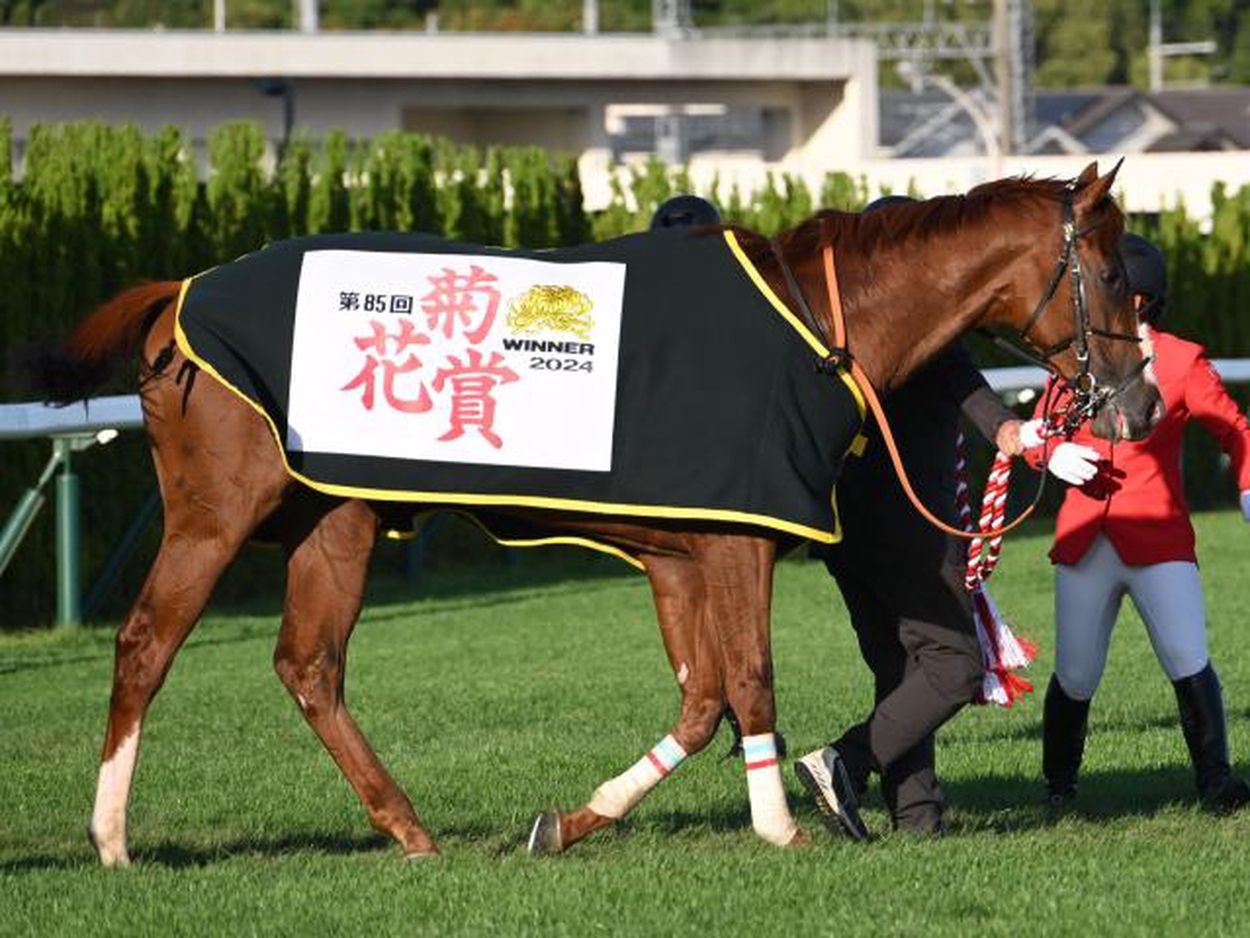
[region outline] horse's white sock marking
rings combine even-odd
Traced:
[[[101,765],[91,823],[92,836],[102,863],[106,866],[124,866],[130,864],[126,846],[126,807],[137,756],[140,726],[136,726],[122,741],[110,758]]]
[[[670,733],[641,759],[625,772],[603,784],[596,790],[588,806],[594,812],[604,817],[619,819],[625,816],[641,799],[688,756]]]
[[[770,733],[743,737],[742,741],[753,827],[759,837],[780,847],[789,844],[797,832],[797,826],[788,808],[782,782],[774,734]]]
[[[679,685],[684,685],[689,676],[689,666],[683,661],[676,675]]]

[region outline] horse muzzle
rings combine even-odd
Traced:
[[[1105,404],[1091,420],[1091,430],[1095,436],[1115,442],[1140,440],[1148,436],[1164,415],[1165,407],[1156,387],[1152,384],[1144,381],[1136,381],[1132,387]]]

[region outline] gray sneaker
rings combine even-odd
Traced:
[[[825,825],[835,833],[842,831],[857,842],[868,842],[870,835],[858,812],[857,798],[842,759],[832,746],[827,746],[822,749],[815,750],[800,758],[795,764],[796,776],[816,801]]]

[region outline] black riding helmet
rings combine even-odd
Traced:
[[[862,210],[862,214],[868,214],[882,208],[894,205],[909,203],[913,203],[918,200],[908,196],[896,194],[888,194],[879,197],[866,205]]]
[[[682,194],[670,198],[661,204],[654,213],[650,225],[650,230],[720,224],[722,220],[719,211],[710,201],[692,194]]]
[[[1123,236],[1119,245],[1119,252],[1125,267],[1130,292],[1144,294],[1150,300],[1139,312],[1140,318],[1153,325],[1161,319],[1165,309],[1167,289],[1166,263],[1161,250],[1155,245],[1139,235],[1128,233]]]

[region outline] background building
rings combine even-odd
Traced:
[[[147,130],[176,123],[199,149],[211,127],[240,118],[260,123],[276,148],[292,127],[317,137],[336,127],[362,138],[392,129],[426,132],[473,144],[531,144],[577,155],[589,209],[607,204],[616,166],[653,156],[687,166],[696,185],[733,184],[750,191],[772,171],[797,174],[817,193],[825,173],[839,170],[892,189],[937,194],[1008,174],[1074,175],[1091,156],[1128,157],[1120,179],[1129,209],[1149,212],[1182,199],[1192,212],[1206,213],[1213,182],[1250,183],[1250,90],[1036,92],[1028,136],[1013,155],[1001,155],[985,126],[993,108],[982,91],[963,93],[930,77],[911,92],[878,93],[878,42],[846,36],[722,36],[677,29],[648,33],[208,32],[0,29],[0,115],[12,119],[20,157],[24,136],[35,122],[93,119],[134,123]]]

